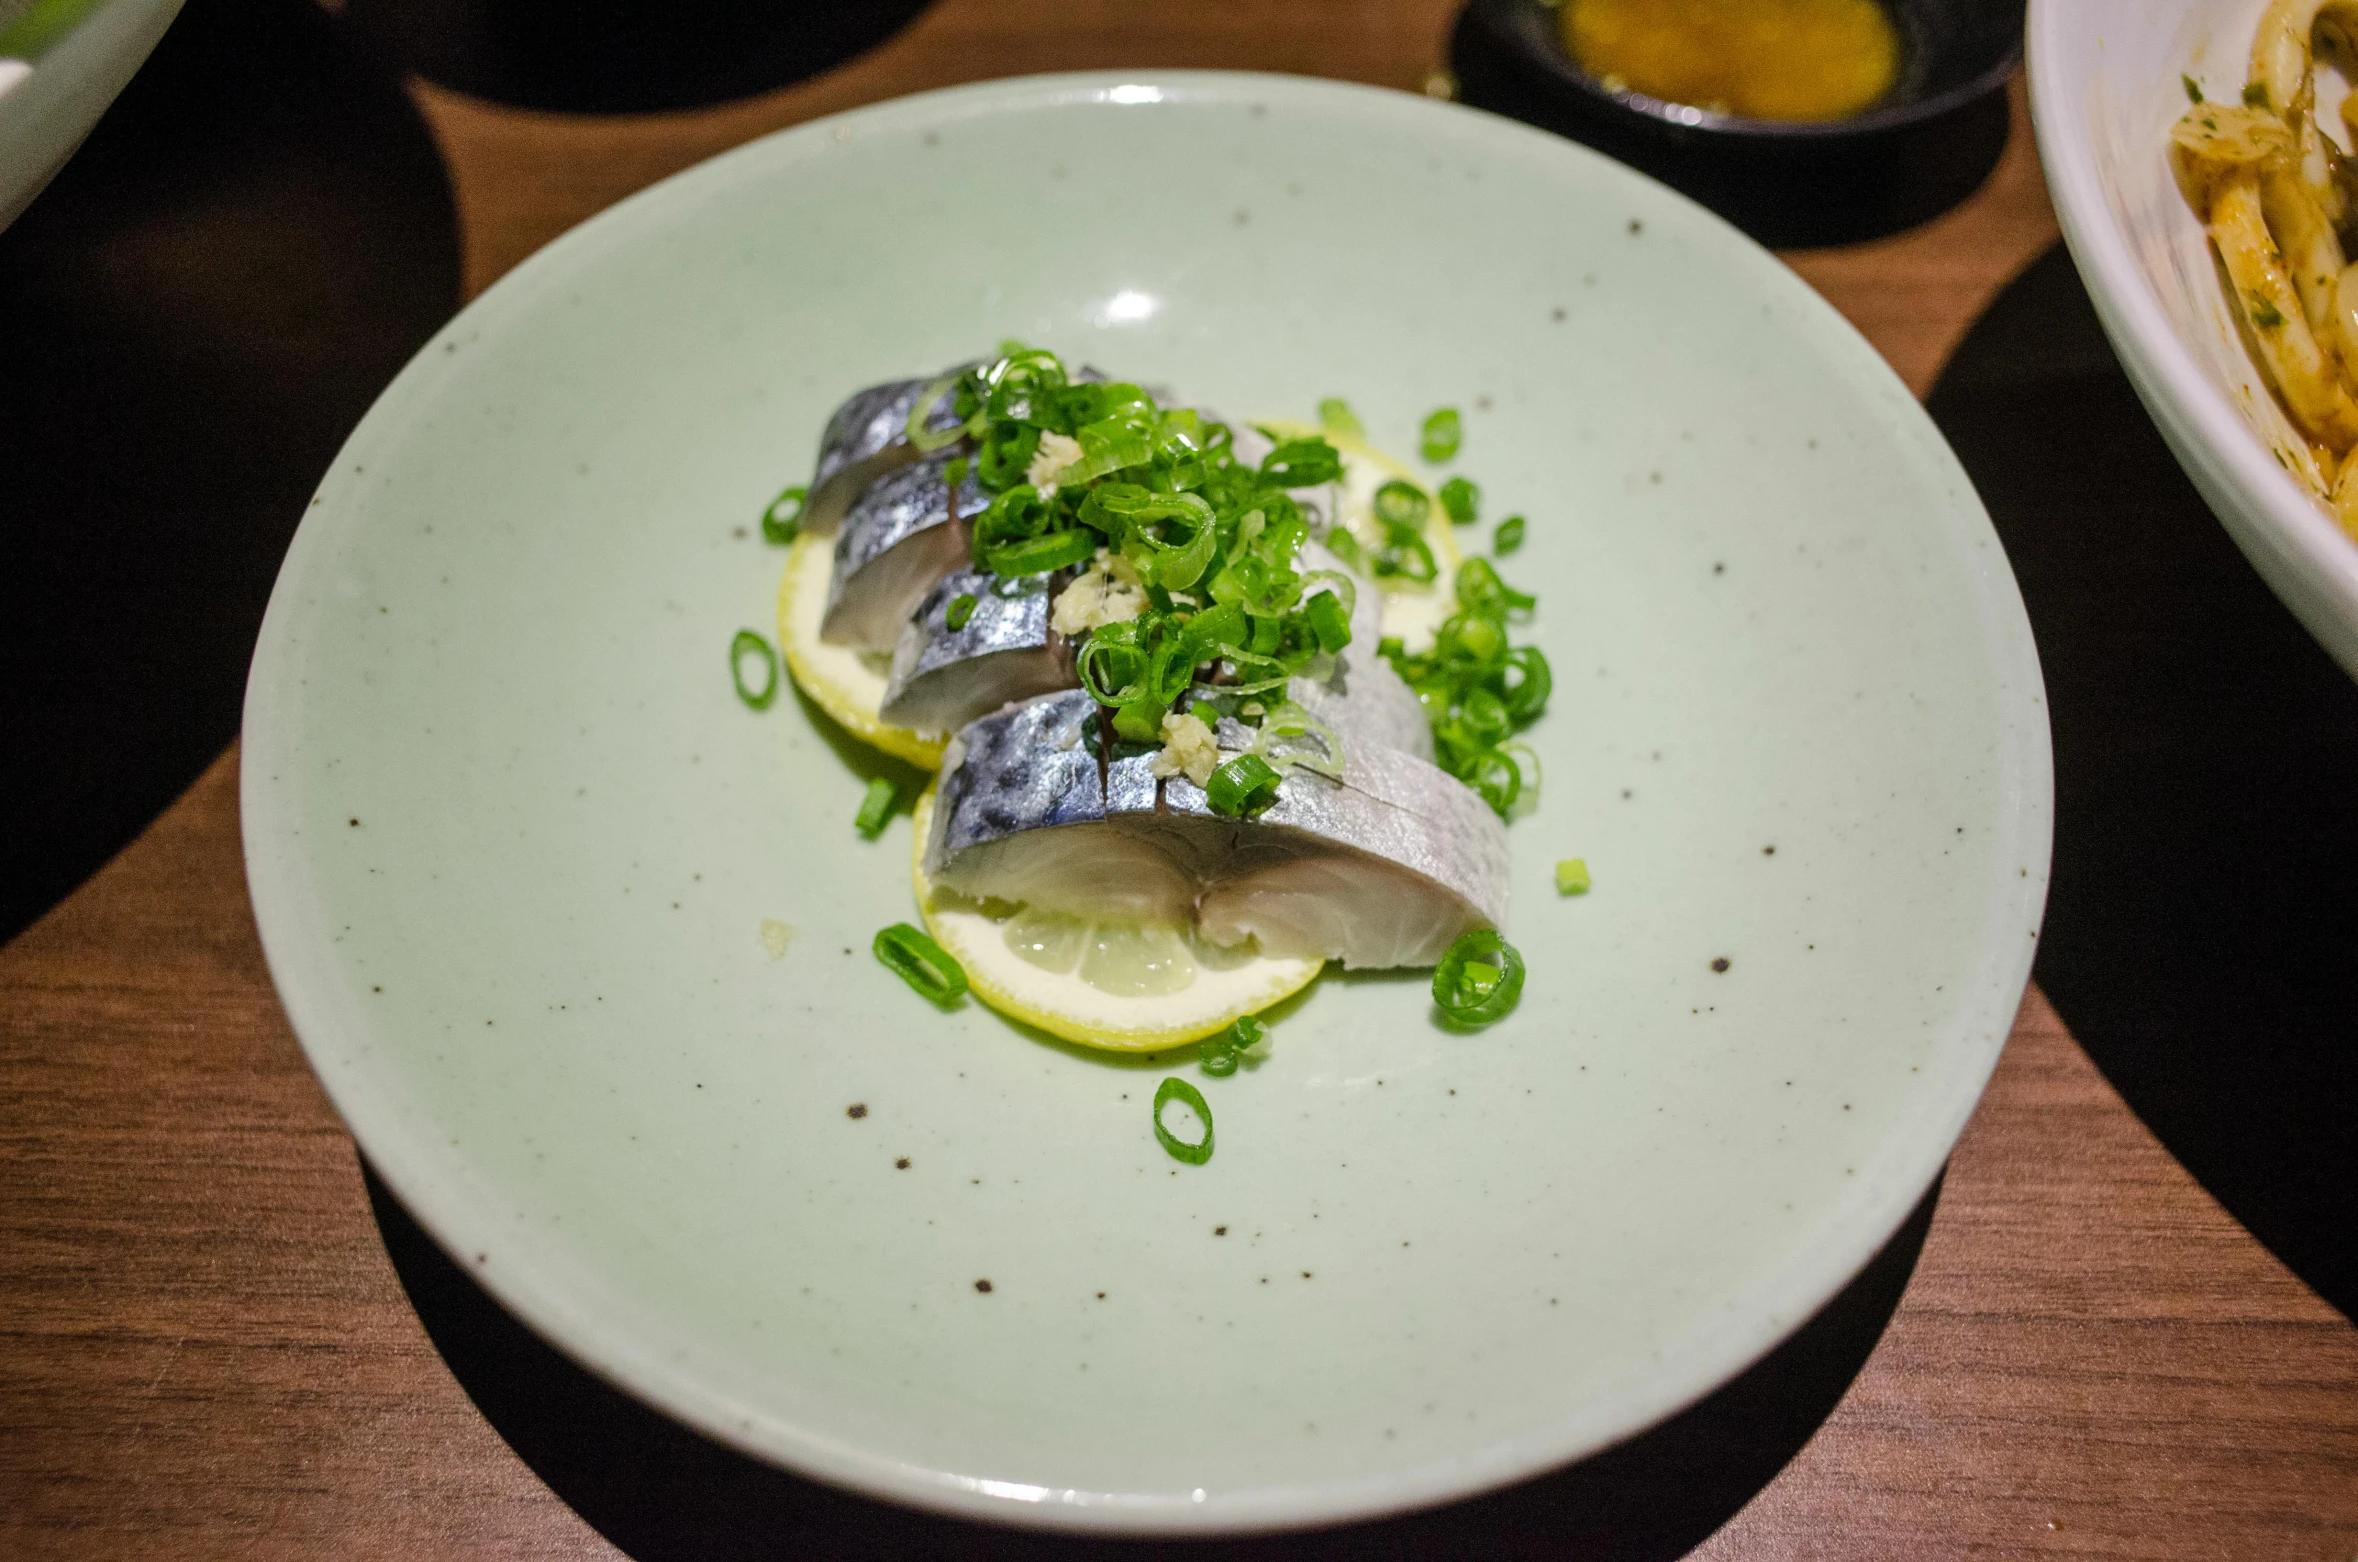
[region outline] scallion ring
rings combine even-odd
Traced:
[[[1308,600],[1304,607],[1305,617],[1321,648],[1330,653],[1339,651],[1350,643],[1351,633],[1347,610],[1333,592],[1320,592]]]
[[[1165,1078],[1158,1088],[1153,1101],[1153,1127],[1157,1140],[1173,1158],[1190,1165],[1202,1165],[1211,1158],[1214,1146],[1214,1127],[1212,1113],[1203,1095],[1192,1085],[1177,1076]],[[1174,1099],[1183,1102],[1196,1114],[1202,1126],[1202,1140],[1191,1144],[1173,1135],[1163,1123],[1163,1108]]]
[[[1493,546],[1494,552],[1502,556],[1509,555],[1517,551],[1524,541],[1527,522],[1521,514],[1507,516],[1495,529]]]
[[[1426,463],[1439,464],[1451,460],[1459,451],[1462,438],[1462,427],[1459,413],[1454,407],[1442,407],[1426,417],[1421,430],[1421,454]]]
[[[1454,476],[1442,485],[1438,493],[1439,501],[1454,525],[1469,525],[1477,519],[1480,496],[1479,486],[1463,476]]]
[[[1277,770],[1258,754],[1246,753],[1226,762],[1213,772],[1206,790],[1207,800],[1214,813],[1231,817],[1242,817],[1265,810],[1276,801],[1282,777]]]
[[[765,541],[773,545],[784,546],[792,543],[799,531],[799,523],[807,496],[807,487],[797,485],[783,489],[763,513],[759,524]]]
[[[1095,535],[1088,531],[1073,529],[984,549],[982,561],[985,567],[1004,577],[1041,574],[1083,563],[1095,554],[1097,543]]]
[[[1373,498],[1373,508],[1376,518],[1387,527],[1421,527],[1430,509],[1430,498],[1417,486],[1403,479],[1390,479],[1378,488]]]
[[[908,923],[896,923],[878,932],[871,946],[878,961],[904,979],[919,995],[938,1005],[950,1004],[967,991],[967,977],[955,959],[926,934]]]
[[[855,827],[864,838],[873,839],[880,834],[891,816],[898,791],[891,779],[879,777],[870,781],[855,818]]]
[[[1324,398],[1317,404],[1320,424],[1329,432],[1353,439],[1364,439],[1364,428],[1348,402],[1341,398]]]
[[[951,600],[945,612],[945,627],[952,633],[962,630],[971,618],[978,604],[978,597],[971,593],[961,593]]]
[[[757,711],[766,710],[774,701],[778,693],[779,673],[776,656],[767,640],[756,632],[749,629],[738,631],[731,644],[730,655],[732,677],[738,697],[750,708]],[[757,657],[765,672],[765,680],[758,690],[749,686],[742,671],[748,656]]]
[[[1457,938],[1436,968],[1431,985],[1435,1004],[1453,1024],[1474,1027],[1487,1025],[1505,1016],[1516,1006],[1525,981],[1523,957],[1493,929],[1476,929]]]

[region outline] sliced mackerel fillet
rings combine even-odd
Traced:
[[[1157,783],[1145,753],[1099,758],[1097,704],[1078,690],[1041,697],[976,720],[958,732],[946,752],[924,867],[935,884],[973,899],[1017,902],[1086,918],[1197,926],[1216,943],[1237,944],[1251,937],[1267,955],[1334,958],[1353,968],[1432,965],[1464,931],[1503,925],[1509,889],[1505,826],[1472,790],[1421,759],[1378,744],[1347,753],[1344,778],[1336,783],[1298,766],[1286,773],[1275,805],[1252,819],[1227,818],[1211,812],[1204,792],[1181,776]],[[1234,747],[1244,729],[1224,722],[1223,746]]]
[[[847,514],[836,537],[827,608],[821,624],[822,641],[891,654],[908,619],[935,583],[969,563],[969,522],[987,503],[971,471],[964,475],[957,497],[958,524],[952,524],[945,468],[951,458],[946,452],[893,471],[869,486]]]
[[[1064,639],[1049,628],[1052,602],[1048,577],[1028,577],[1004,592],[996,575],[980,570],[959,570],[936,583],[901,629],[880,713],[887,723],[928,731],[952,731],[1008,703],[1075,686],[1071,654]],[[949,628],[950,608],[962,598],[970,599],[961,628]]]
[[[822,435],[815,472],[809,484],[800,521],[801,529],[823,537],[833,535],[859,495],[880,477],[919,458],[919,453],[907,436],[907,420],[921,393],[936,380],[910,379],[873,386],[856,393],[834,411]],[[943,398],[927,417],[925,426],[933,432],[948,432],[960,423],[948,398]],[[944,372],[954,376],[967,365]]]

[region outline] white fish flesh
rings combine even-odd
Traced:
[[[1351,754],[1340,783],[1300,767],[1287,771],[1274,806],[1247,820],[1213,814],[1204,792],[1181,776],[1157,783],[1144,751],[1104,752],[1095,702],[1078,690],[1041,697],[976,720],[957,733],[945,755],[924,868],[937,885],[971,898],[1015,902],[1087,918],[1196,926],[1215,943],[1236,945],[1251,937],[1267,955],[1338,958],[1348,967],[1431,966],[1464,931],[1504,924],[1509,860],[1503,823],[1473,791],[1420,758],[1377,744]],[[1224,749],[1244,741],[1245,728],[1223,722]]]
[[[894,471],[869,486],[846,515],[836,537],[831,582],[820,638],[829,643],[888,653],[895,649],[902,627],[936,582],[969,563],[969,523],[988,503],[970,470],[961,481],[953,525],[945,468],[951,457],[944,453]]]

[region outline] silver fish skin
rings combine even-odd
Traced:
[[[935,380],[915,379],[888,382],[857,392],[834,411],[821,437],[815,472],[809,484],[800,521],[801,528],[816,535],[832,536],[860,494],[880,477],[917,459],[920,454],[907,438],[907,419],[921,392]],[[961,423],[946,397],[925,420],[927,429],[944,433]],[[945,376],[961,374],[970,364],[944,371]]]
[[[1274,806],[1252,819],[1213,814],[1203,790],[1179,776],[1158,785],[1144,753],[1099,764],[1095,702],[1078,690],[1041,697],[979,719],[959,731],[946,753],[924,866],[936,884],[971,898],[1019,902],[1079,916],[1197,926],[1215,942],[1233,945],[1253,937],[1269,955],[1337,958],[1350,968],[1433,965],[1461,933],[1504,923],[1509,861],[1503,823],[1469,788],[1412,755],[1376,746],[1354,757],[1339,784],[1300,767],[1287,771]],[[1244,730],[1226,722],[1228,746]]]
[[[836,537],[828,602],[821,626],[821,638],[829,643],[888,653],[895,649],[901,629],[928,591],[944,576],[968,565],[969,545],[967,522],[980,513],[987,501],[970,469],[964,476],[958,492],[957,513],[963,524],[951,525],[946,470],[950,455],[941,453],[895,471],[873,483],[853,505]]]
[[[929,731],[953,731],[980,716],[1012,702],[1075,686],[1071,658],[1049,627],[1052,600],[1049,577],[1030,577],[1003,591],[995,574],[972,569],[955,572],[936,584],[901,630],[879,714],[889,723]],[[962,627],[951,631],[946,620],[951,605],[964,595],[974,603]]]

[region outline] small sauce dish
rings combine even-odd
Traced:
[[[1767,245],[1810,246],[1863,241],[1919,224],[1956,204],[1982,184],[2005,146],[2010,121],[2004,86],[2022,59],[2022,8],[2005,0],[1879,0],[1897,45],[1887,86],[1857,111],[1833,118],[1774,118],[1733,112],[1724,102],[1693,104],[1650,95],[1618,74],[1591,74],[1567,45],[1567,8],[1606,4],[1608,0],[1470,0],[1458,21],[1450,56],[1463,101],[1577,139],[1695,198]],[[1664,15],[1710,9],[1691,5],[1659,8]]]

